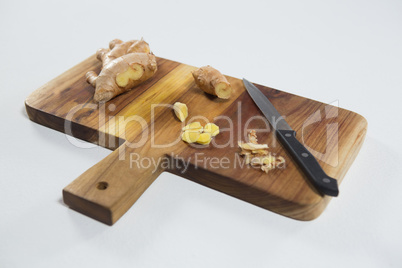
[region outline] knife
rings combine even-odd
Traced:
[[[289,152],[308,178],[314,187],[323,195],[338,196],[339,192],[338,187],[337,180],[328,176],[323,170],[315,158],[296,138],[296,131],[293,130],[279,113],[273,105],[263,93],[250,82],[243,78],[243,82],[250,96],[274,129],[277,137],[288,152]]]

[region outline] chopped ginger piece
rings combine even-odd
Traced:
[[[198,141],[200,134],[198,131],[185,131],[184,133],[183,131],[182,137],[181,135],[182,140],[188,143],[191,143],[198,142]]]
[[[184,131],[190,130],[194,131],[203,132],[203,128],[200,123],[201,122],[193,122],[187,125],[183,128],[181,129]]]
[[[212,136],[217,136],[215,135],[219,134],[219,128],[216,124],[212,123],[207,123],[204,127],[204,132],[208,132],[211,133]]]
[[[187,118],[188,114],[188,109],[186,105],[186,104],[178,102],[174,103],[173,107],[175,114],[180,121],[182,122]]]
[[[219,132],[219,127],[213,123],[209,123],[204,126],[206,127],[202,127],[202,125],[198,122],[191,122],[193,123],[188,124],[183,128],[182,129],[183,132],[181,136],[182,140],[188,143],[193,143],[195,142],[201,144],[206,145],[210,144],[211,141],[214,135],[215,137]],[[175,103],[176,107],[177,103]]]
[[[204,144],[205,145],[210,143],[212,138],[211,133],[205,132],[203,133],[201,133],[196,141],[196,142],[200,144]]]

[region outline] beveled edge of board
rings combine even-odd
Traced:
[[[125,140],[116,136],[110,134],[90,127],[79,124],[73,121],[68,121],[65,119],[32,107],[25,101],[25,106],[28,117],[31,121],[62,133],[68,135],[65,131],[65,125],[67,121],[71,126],[71,136],[78,139],[83,141],[92,143],[113,151],[119,148],[123,143],[124,145]],[[101,135],[102,140],[98,139]]]
[[[196,168],[190,164],[185,173],[181,173],[181,170],[175,169],[170,169],[165,171],[187,179],[191,181],[224,194],[234,197],[240,200],[254,205],[264,209],[289,218],[302,221],[310,221],[315,219],[322,214],[332,197],[326,196],[320,198],[318,202],[307,204],[303,204],[295,202],[264,192],[259,189],[249,186],[237,181],[226,179],[207,169]],[[247,194],[253,197],[246,201],[244,197],[244,189],[247,189]],[[216,181],[219,180],[219,184],[221,188],[216,187]],[[226,191],[221,191],[223,186]],[[203,177],[199,174],[202,173]],[[202,169],[202,172],[198,171]]]

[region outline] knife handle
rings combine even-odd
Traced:
[[[296,138],[296,132],[293,130],[276,130],[276,134],[278,138],[283,145],[302,169],[309,179],[319,192],[325,195],[334,196],[338,196],[339,192],[338,187],[337,180],[328,176],[323,170],[315,158]]]

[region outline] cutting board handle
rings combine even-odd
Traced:
[[[160,167],[150,164],[154,161],[148,156],[151,151],[144,148],[131,149],[124,144],[108,156],[85,172],[63,189],[63,201],[71,208],[106,224],[113,225],[137,200],[159,175],[163,171]],[[138,161],[141,154],[141,159],[147,158],[147,161]],[[139,165],[139,163],[147,163],[146,166]]]

